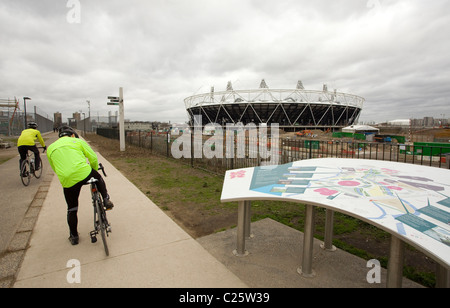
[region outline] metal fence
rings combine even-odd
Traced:
[[[242,150],[235,140],[227,149],[227,141],[223,140],[223,145],[213,143],[209,140],[212,136],[202,136],[201,141],[192,134],[185,136],[184,142],[180,141],[179,136],[172,136],[166,133],[135,131],[125,131],[126,144],[145,148],[153,153],[169,157],[178,157],[172,153],[172,148],[176,149],[178,153],[183,151],[185,146],[189,147],[179,160],[194,167],[204,169],[221,175],[227,170],[271,164],[275,157],[261,155],[261,146],[273,155],[277,155],[276,159],[277,165],[304,159],[333,157],[338,158],[368,159],[392,161],[431,166],[436,167],[450,169],[450,146],[418,146],[403,144],[334,140],[329,141],[299,138],[295,139],[279,138],[277,145],[269,138],[266,144],[260,145],[259,141],[245,136],[245,146]],[[97,130],[97,134],[114,139],[119,139],[119,130],[103,128]],[[195,153],[194,149],[201,150],[201,154]],[[219,151],[214,152],[217,146]],[[210,154],[206,153],[211,149]],[[215,154],[212,158],[211,153]]]
[[[113,116],[109,115],[110,116],[93,116],[81,119],[77,121],[76,122],[76,128],[80,131],[84,133],[85,132],[96,132],[98,128],[99,129],[107,128],[108,129],[119,126],[118,125],[117,116]],[[104,133],[108,134],[107,132]]]

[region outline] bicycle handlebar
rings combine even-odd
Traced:
[[[105,177],[107,176],[104,170],[104,168],[102,164],[100,162],[99,164],[99,168],[97,169],[101,170]]]
[[[47,149],[47,146],[43,147],[38,147],[39,150],[39,148],[44,150],[43,151],[42,153],[45,153]]]

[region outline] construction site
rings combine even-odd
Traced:
[[[324,157],[341,157],[375,159],[423,164],[449,168],[447,163],[450,159],[450,129],[442,127],[438,128],[430,128],[413,130],[409,127],[385,127],[381,126],[373,127],[364,126],[365,130],[357,131],[348,131],[344,128],[338,132],[318,130],[304,130],[297,132],[279,133],[282,141],[282,160],[287,161],[302,159],[309,157],[315,158]]]

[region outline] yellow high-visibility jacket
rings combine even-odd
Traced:
[[[45,147],[45,143],[41,135],[40,131],[35,129],[29,128],[30,129],[23,130],[20,137],[19,137],[17,142],[17,146],[34,146],[35,144],[35,140],[38,139],[39,143],[44,147]]]
[[[98,159],[96,154],[88,144],[84,140],[67,136],[65,136],[60,138],[49,146],[47,150],[47,157],[51,167],[57,175],[63,187],[67,188],[71,187],[87,177],[91,173],[92,169],[98,170]],[[88,159],[90,164],[87,163],[86,158]]]

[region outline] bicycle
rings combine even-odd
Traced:
[[[97,234],[100,232],[106,255],[109,256],[109,249],[107,243],[106,237],[108,237],[110,232],[112,232],[110,224],[107,219],[106,212],[101,195],[97,188],[96,182],[98,182],[98,180],[92,177],[89,181],[86,182],[86,185],[91,184],[91,192],[94,211],[94,230],[89,233],[91,239],[91,243],[97,243]],[[107,176],[102,165],[103,164],[99,164],[99,168],[103,173],[105,177]]]
[[[31,180],[31,176],[33,175],[34,177],[38,179],[41,177],[43,169],[43,164],[41,159],[40,169],[36,170],[35,165],[35,157],[31,155],[30,151],[27,151],[27,153],[26,158],[22,161],[20,170],[20,174],[21,180],[24,186],[28,186]],[[45,153],[46,149],[44,147],[43,153]]]

